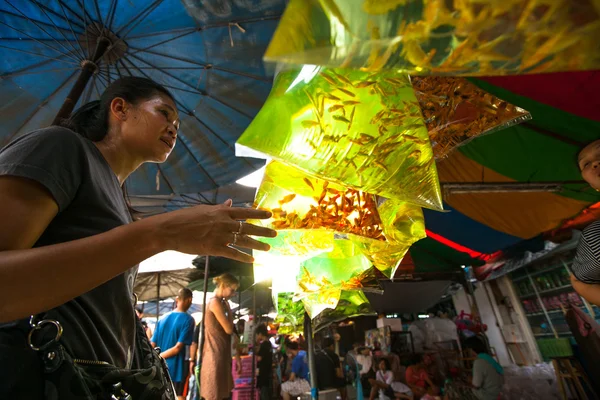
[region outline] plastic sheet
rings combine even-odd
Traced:
[[[562,397],[559,395],[555,372],[552,364],[547,363],[537,364],[538,365],[520,367],[513,365],[504,368],[504,374],[505,382],[502,391],[502,400],[536,400],[541,399],[558,400]]]
[[[255,207],[272,211],[273,215],[272,219],[251,222],[278,230],[278,236],[273,239],[259,238],[272,246],[271,255],[292,255],[304,261],[327,252],[334,251],[336,240],[349,240],[352,244],[338,244],[336,251],[318,260],[319,265],[328,264],[332,269],[341,263],[352,264],[363,270],[370,262],[388,277],[392,277],[402,259],[412,244],[426,236],[422,212],[420,208],[401,201],[379,199],[375,196],[312,177],[295,168],[273,161],[267,165],[263,179],[255,199]]]
[[[301,301],[294,301],[292,293],[280,293],[277,298],[277,316],[274,322],[280,324],[278,332],[284,334],[295,333],[301,333],[303,328],[304,314],[305,309],[311,317],[313,325],[313,331],[316,332],[336,322],[355,317],[362,316],[376,315],[368,300],[362,291],[342,291],[339,297],[339,300],[335,306],[330,308],[324,308],[320,302],[314,303],[308,298]]]
[[[450,77],[410,77],[425,120],[435,158],[440,159],[445,157],[456,148],[466,144],[471,140],[482,135],[491,133],[531,119],[530,113],[501,99],[486,92],[464,78]]]
[[[355,70],[327,69],[309,65],[300,69],[284,70],[278,74],[266,103],[236,144],[236,155],[241,156],[260,156],[281,161],[294,166],[315,176],[354,189],[397,200],[401,200],[429,208],[442,210],[441,192],[431,146],[419,105],[407,75],[388,71],[369,73]]]
[[[327,309],[313,318],[314,331],[316,332],[334,323],[342,321],[348,318],[352,318],[360,316],[369,316],[376,315],[368,300],[362,291],[342,291],[339,302],[334,309]]]
[[[495,0],[466,0],[458,1],[434,0],[291,0],[283,16],[265,55],[265,60],[298,64],[309,64],[370,70],[389,68],[417,75],[500,75],[596,69],[600,67],[600,26],[599,21],[600,7],[595,0],[509,0],[500,2]]]

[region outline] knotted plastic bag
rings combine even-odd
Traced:
[[[368,300],[362,291],[342,291],[339,296],[339,300],[335,306],[331,308],[324,308],[321,303],[315,303],[309,298],[302,301],[294,301],[293,297],[293,293],[279,293],[277,297],[277,315],[274,321],[279,324],[278,332],[282,334],[302,333],[303,329],[304,315],[305,309],[312,319],[313,327],[313,331],[316,332],[332,324],[348,318],[363,316],[376,315]]]
[[[465,78],[451,77],[419,77],[413,76],[411,79],[415,93],[425,119],[435,158],[440,159],[445,157],[455,149],[482,135],[491,133],[523,122],[531,119],[530,113],[499,98],[479,88]]]
[[[327,69],[314,66],[305,66],[300,69],[283,70],[278,74],[266,103],[236,144],[236,155],[241,156],[258,156],[275,159],[303,170],[315,176],[355,189],[392,199],[405,201],[432,209],[442,210],[441,193],[431,146],[419,105],[407,75],[388,71],[369,73],[355,70]]]
[[[426,236],[422,211],[419,207],[401,201],[380,199],[375,196],[307,175],[298,169],[272,160],[267,166],[255,199],[255,207],[271,211],[274,216],[266,220],[252,221],[253,223],[269,227],[278,231],[277,238],[259,238],[271,245],[270,255],[288,255],[296,257],[301,263],[316,256],[322,256],[318,263],[333,265],[340,263],[352,264],[364,269],[369,264],[373,264],[387,276],[392,277],[398,265],[412,244]],[[335,250],[337,240],[348,240],[351,244],[338,245],[338,251],[328,255],[322,255]]]
[[[458,1],[436,0],[291,0],[281,20],[265,55],[265,60],[295,64],[310,64],[367,70],[392,69],[416,75],[498,75],[600,69],[600,6],[596,0],[462,0]]]

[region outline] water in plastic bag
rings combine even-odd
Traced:
[[[419,207],[400,201],[379,199],[375,196],[307,175],[300,170],[273,160],[267,165],[263,179],[256,196],[254,205],[258,208],[271,211],[273,215],[270,219],[250,222],[278,230],[277,238],[258,238],[272,245],[270,255],[295,256],[302,262],[319,255],[319,260],[311,261],[306,265],[329,264],[332,268],[340,263],[352,264],[365,271],[371,263],[387,276],[392,277],[402,259],[412,244],[426,236],[422,211]],[[345,244],[339,240],[351,242]]]
[[[412,76],[411,80],[422,112],[424,116],[435,159],[438,160],[445,157],[457,148],[482,135],[488,134],[532,119],[530,113],[501,99],[481,89],[466,79],[457,77],[440,77],[436,76],[420,77]]]
[[[313,64],[332,67],[353,68],[371,71],[387,68],[416,75],[460,75],[477,76],[533,73],[599,69],[600,64],[600,4],[595,0],[335,0],[291,0],[288,5],[265,55],[265,60],[295,64]]]
[[[329,69],[312,66],[285,70],[278,74],[266,103],[236,144],[236,155],[241,156],[260,156],[277,160],[296,167],[314,176],[358,190],[392,199],[405,201],[428,208],[441,210],[443,206],[435,162],[420,107],[407,75],[389,71],[371,73],[355,70]]]

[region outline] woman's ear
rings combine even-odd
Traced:
[[[110,106],[110,110],[111,114],[117,119],[123,121],[127,121],[128,112],[130,108],[126,100],[120,97],[116,97],[111,101]]]

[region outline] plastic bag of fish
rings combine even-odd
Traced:
[[[416,75],[462,75],[475,76],[517,74],[598,69],[600,64],[600,4],[595,0],[325,0],[290,0],[265,55],[265,60],[295,64],[313,64],[331,67],[354,68],[370,71],[387,68]]]
[[[438,210],[443,208],[440,187],[431,146],[420,107],[407,75],[388,71],[369,73],[355,70],[327,69],[314,66],[283,70],[277,75],[272,91],[263,107],[236,144],[236,155],[241,156],[260,156],[277,160],[301,169],[313,175],[357,190]]]
[[[329,258],[332,265],[342,258],[365,267],[372,264],[389,277],[393,276],[397,267],[411,245],[418,240],[426,236],[423,216],[421,208],[402,201],[380,198],[376,196],[311,176],[298,169],[273,160],[267,165],[263,179],[256,196],[254,207],[272,211],[272,218],[253,222],[279,231],[277,238],[259,238],[271,245],[270,255],[294,256],[299,264],[316,256]],[[335,245],[337,240],[349,240],[353,246]],[[326,256],[322,254],[334,251],[337,247],[338,251]]]

